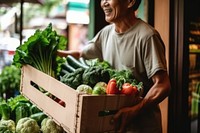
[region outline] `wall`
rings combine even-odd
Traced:
[[[169,65],[169,14],[170,4],[169,0],[155,0],[155,12],[154,27],[157,29],[161,36],[165,44],[166,48],[166,53],[168,67]],[[167,128],[168,120],[168,98],[167,98],[160,104],[162,113],[162,117],[163,133],[167,133],[168,132]]]

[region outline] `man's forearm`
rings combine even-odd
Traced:
[[[171,86],[170,88],[170,83],[169,78],[166,72],[162,72],[158,74],[154,77],[153,78],[154,84],[150,90],[148,92],[141,102],[140,102],[138,106],[140,107],[138,108],[144,109],[158,104],[164,100],[169,94],[170,90]]]
[[[75,57],[75,58],[79,58],[81,56],[81,52],[77,50],[58,50],[57,53],[58,56],[62,57],[66,57],[67,55],[71,55]]]

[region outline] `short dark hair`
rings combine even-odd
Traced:
[[[141,2],[141,0],[135,0],[135,4],[133,5],[133,9],[135,12],[138,8]]]

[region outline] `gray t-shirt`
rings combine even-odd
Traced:
[[[83,57],[91,59],[92,58],[98,58],[102,60],[108,61],[114,68],[120,70],[124,69],[128,69],[132,71],[135,77],[138,81],[142,81],[144,84],[145,91],[144,95],[148,91],[153,84],[151,78],[157,71],[162,70],[166,71],[167,69],[166,65],[165,52],[165,47],[161,38],[157,31],[149,25],[140,19],[138,19],[134,26],[127,31],[123,33],[116,33],[114,24],[109,25],[102,29],[89,43],[83,50]]]

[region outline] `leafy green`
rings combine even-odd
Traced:
[[[106,60],[102,61],[98,58],[94,58],[96,59],[92,59],[86,60],[87,65],[92,66],[97,66],[105,68],[105,69],[112,68],[110,64],[108,63],[110,62],[104,61]]]
[[[17,96],[9,98],[7,101],[7,104],[11,107],[12,111],[15,109],[18,104],[16,103],[21,102],[31,102],[22,95],[17,95]]]
[[[65,37],[57,34],[57,32],[52,29],[52,25],[51,23],[43,30],[36,30],[36,32],[30,37],[28,39],[24,44],[19,46],[16,50],[16,52],[14,56],[13,63],[14,64],[18,67],[22,67],[22,65],[28,64],[45,73],[51,76],[56,78],[56,76],[58,72],[60,69],[58,69],[61,63],[63,62],[61,57],[57,56],[57,50],[59,49],[64,50],[66,47],[66,43],[67,41]]]
[[[19,90],[20,86],[20,83],[21,73],[20,69],[13,65],[8,66],[4,67],[1,74],[0,75],[0,94],[3,95],[1,94],[9,92],[14,94],[14,92]],[[4,97],[2,96],[0,96],[0,97]]]
[[[108,83],[108,82],[110,78],[109,72],[108,69],[106,69],[100,66],[93,66],[89,67],[87,70],[86,68],[82,76],[83,84],[86,84],[92,87],[94,87],[96,83],[100,82],[101,81],[107,83]]]
[[[15,109],[14,109],[13,113],[15,117],[15,121],[16,123],[21,119],[27,117],[31,116],[30,115],[30,107],[31,105],[27,102],[18,102],[16,105]]]
[[[112,78],[116,79],[118,88],[121,89],[123,84],[128,82],[129,83],[130,83],[135,86],[136,86],[141,89],[143,88],[143,84],[142,82],[138,82],[134,77],[133,73],[129,70],[123,70],[119,71],[115,70],[110,70],[110,72],[111,78]]]
[[[4,120],[9,120],[11,115],[11,110],[10,106],[6,103],[0,103],[0,113],[2,117],[1,119]]]
[[[77,69],[73,72],[68,74],[66,74],[62,77],[61,77],[60,81],[69,86],[75,89],[80,85],[82,84],[82,77],[84,70],[83,68],[79,68]]]

